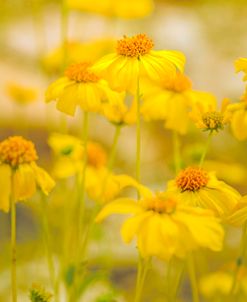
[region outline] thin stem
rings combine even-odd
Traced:
[[[51,284],[53,285],[55,301],[58,302],[58,284],[56,281],[55,270],[54,263],[52,255],[50,240],[50,236],[51,234],[49,225],[47,217],[47,206],[45,198],[43,194],[42,193],[41,202],[42,217],[43,231],[43,236],[44,244],[46,252],[47,260],[49,271]]]
[[[198,302],[200,301],[199,296],[199,294],[197,280],[195,268],[195,265],[193,255],[189,255],[188,258],[188,271],[191,284],[192,295],[193,299],[192,301],[194,302]]]
[[[122,125],[121,124],[117,124],[115,127],[115,132],[112,145],[110,154],[109,159],[107,165],[107,166],[110,171],[112,170],[115,159],[117,147],[121,131],[122,127]]]
[[[17,290],[16,271],[16,263],[17,259],[16,254],[16,208],[15,201],[13,197],[11,197],[11,274],[12,294],[12,302],[17,302]]]
[[[239,272],[244,261],[246,252],[247,244],[246,231],[247,233],[247,222],[245,222],[244,226],[243,224],[242,236],[241,240],[240,251],[239,256],[236,261],[236,265],[233,278],[231,289],[229,294],[230,298],[232,296],[234,296],[237,283],[238,279]]]
[[[203,164],[207,153],[211,142],[213,132],[211,132],[213,131],[209,132],[208,139],[207,137],[205,148],[201,156],[200,163],[199,162],[199,167],[202,167]]]
[[[177,132],[178,131],[173,131],[173,139],[174,155],[174,159],[175,173],[178,174],[178,173],[181,169],[181,160],[180,147],[180,143],[179,136]]]
[[[146,277],[149,269],[150,268],[151,258],[146,259],[142,259],[140,255],[139,254],[138,270],[137,277],[136,290],[134,302],[140,302]]]
[[[140,181],[140,175],[141,157],[141,114],[140,110],[141,104],[140,105],[141,100],[140,91],[140,82],[139,77],[138,75],[137,82],[136,98],[137,104],[137,110],[136,115],[137,113],[136,120],[136,179],[139,183]]]

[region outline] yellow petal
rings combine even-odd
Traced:
[[[99,213],[96,218],[95,221],[98,222],[102,221],[104,219],[108,216],[112,214],[135,214],[140,212],[143,210],[142,208],[135,200],[127,198],[119,198],[109,203],[105,206],[103,208]]]
[[[46,171],[38,166],[37,165],[36,163],[32,163],[31,165],[34,172],[35,178],[38,185],[40,187],[44,194],[48,195],[55,185],[55,183],[54,181]]]
[[[11,189],[11,169],[8,165],[2,164],[0,166],[0,209],[6,212],[10,211],[9,210],[10,205]]]

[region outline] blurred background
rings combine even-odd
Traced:
[[[52,159],[47,143],[48,134],[54,131],[66,131],[75,135],[80,135],[82,124],[81,114],[78,110],[75,118],[66,117],[55,109],[55,103],[45,104],[44,96],[47,85],[62,75],[65,66],[70,63],[86,60],[95,61],[104,55],[114,51],[115,41],[124,35],[133,35],[139,33],[145,33],[153,39],[156,49],[166,49],[179,50],[185,53],[187,59],[186,72],[192,80],[195,89],[214,93],[220,102],[225,97],[237,102],[245,89],[240,75],[235,73],[233,62],[240,57],[247,57],[247,6],[245,0],[196,0],[192,1],[124,0],[93,1],[87,0],[0,0],[0,25],[0,140],[10,135],[22,135],[34,141],[40,156],[39,162],[50,170],[52,166]],[[166,181],[174,176],[171,137],[170,131],[164,129],[162,121],[145,126],[142,141],[142,182],[154,188],[163,188]],[[216,169],[219,177],[246,194],[246,143],[236,141],[228,130],[215,138],[209,154],[208,167]],[[20,245],[19,256],[22,273],[33,275],[34,269],[40,276],[37,280],[46,280],[40,249],[38,214],[34,209],[19,204],[18,209],[19,218],[18,239]],[[100,246],[103,256],[111,250],[111,255],[115,257],[117,266],[112,267],[110,278],[120,291],[127,288],[133,288],[135,277],[135,249],[123,246],[118,234],[107,234],[108,241]],[[124,127],[117,152],[117,164],[114,171],[134,175],[133,166],[135,159],[135,127]],[[8,273],[4,269],[8,267],[9,217],[5,214],[0,214],[0,279],[0,301],[4,301],[9,286]],[[185,165],[198,160],[206,136],[191,126],[189,135],[182,138],[182,151]],[[112,142],[114,127],[103,118],[96,115],[91,118],[90,137],[102,143],[108,151]],[[152,297],[152,292],[147,291],[145,301],[164,301],[157,277],[163,273],[158,262],[152,285],[157,291],[157,299]],[[233,252],[239,234],[230,234],[228,239],[230,248],[229,253]],[[99,247],[96,242],[91,248],[92,255],[99,258]],[[189,291],[186,284],[183,288],[185,301]],[[55,219],[52,223],[56,233],[58,223]],[[30,262],[31,253],[38,262]],[[103,236],[100,230],[96,230],[96,236]],[[106,268],[114,265],[106,260]],[[58,211],[56,207],[51,210],[52,215]],[[81,301],[97,301],[90,298]],[[66,62],[62,59],[66,51]],[[67,130],[63,129],[66,120]],[[110,299],[101,301],[115,301]]]

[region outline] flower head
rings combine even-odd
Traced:
[[[75,113],[77,105],[78,106],[85,111],[99,112],[101,109],[102,102],[114,99],[123,98],[119,93],[113,91],[109,88],[107,83],[103,80],[91,70],[91,64],[83,62],[79,63],[73,64],[67,68],[65,72],[65,76],[59,79],[53,83],[49,86],[46,92],[46,101],[48,102],[53,100],[57,100],[57,109],[60,111],[73,116]]]
[[[230,186],[223,182],[218,180],[213,172],[208,172],[201,168],[197,167],[188,167],[179,173],[175,179],[168,182],[168,192],[172,192],[181,199],[184,204],[192,206],[200,207],[212,210],[216,215],[222,217],[226,217],[233,209],[237,204],[241,196],[237,191]]]
[[[217,107],[215,99],[213,102],[204,105],[201,103],[197,103],[194,107],[193,105],[192,111],[190,114],[191,119],[194,121],[197,127],[204,130],[204,131],[217,132],[224,129],[224,126],[230,122],[231,115],[229,111],[227,109],[229,102],[226,98],[222,102],[221,111],[217,110]]]
[[[128,244],[135,236],[137,239],[137,245],[142,257],[156,256],[162,259],[169,260],[172,256],[185,257],[187,252],[203,247],[209,248],[215,251],[221,250],[224,232],[220,224],[218,219],[214,216],[212,212],[204,209],[196,208],[182,204],[178,198],[172,194],[164,192],[154,194],[147,190],[141,193],[142,197],[139,201],[128,198],[119,198],[107,204],[100,212],[96,218],[97,223],[113,213],[122,214],[131,214],[132,216],[125,221],[122,227],[121,232],[123,240]]]
[[[34,144],[30,141],[26,140],[22,137],[18,136],[14,136],[0,142],[0,184],[1,188],[0,197],[0,208],[8,213],[10,202],[10,197],[17,201],[24,200],[31,197],[36,191],[36,186],[40,187],[45,194],[49,194],[55,184],[51,177],[47,173],[46,171],[39,167],[36,163],[38,156]]]
[[[21,105],[25,105],[34,102],[37,98],[37,90],[31,87],[29,87],[21,85],[14,83],[8,83],[6,87],[7,88],[7,92],[10,97],[15,103]]]
[[[30,298],[31,302],[50,302],[52,297],[52,294],[48,293],[44,288],[38,285],[34,284],[30,290]]]
[[[117,42],[116,53],[110,54],[105,56],[97,62],[93,68],[95,72],[107,80],[112,88],[119,91],[129,91],[133,93],[136,92],[137,80],[146,77],[156,82],[160,81],[160,79],[166,76],[174,75],[178,70],[182,71],[184,67],[185,59],[182,53],[175,51],[156,51],[152,50],[154,45],[153,41],[144,34],[140,34],[130,37],[125,36]]]

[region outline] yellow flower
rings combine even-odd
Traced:
[[[42,286],[35,284],[33,284],[32,288],[30,290],[30,298],[31,302],[50,302],[52,297],[52,294],[51,294],[45,290]]]
[[[6,89],[7,87],[7,92],[8,94],[14,102],[21,105],[25,105],[34,102],[36,99],[37,101],[37,90],[31,87],[28,87],[14,83],[8,83]]]
[[[241,141],[246,139],[247,137],[247,92],[245,92],[245,93],[241,98],[240,102],[229,105],[228,111],[231,113],[231,129],[233,134],[237,139]]]
[[[146,192],[140,192],[142,197],[139,201],[129,198],[119,198],[107,204],[100,212],[96,218],[96,222],[100,222],[108,216],[115,213],[120,214],[131,214],[132,216],[125,221],[120,232],[125,243],[130,243],[135,236],[137,239],[137,245],[142,257],[156,256],[162,259],[169,260],[172,256],[185,257],[187,252],[203,247],[218,251],[222,250],[222,244],[224,232],[218,220],[211,211],[182,204],[178,199],[171,194],[165,192],[154,194],[146,188]]]
[[[66,48],[66,62],[68,65],[79,62],[94,62],[99,59],[104,55],[110,52],[114,51],[115,40],[107,38],[109,39],[99,39],[84,43],[74,41],[72,42],[67,42],[65,46]],[[42,64],[46,72],[51,73],[56,73],[61,72],[64,62],[64,45],[61,45],[45,56],[42,60]]]
[[[235,63],[235,68],[236,72],[240,72],[241,71],[245,73],[245,75],[243,79],[245,82],[247,79],[247,58],[240,58],[236,60]]]
[[[14,136],[0,142],[0,188],[1,186],[0,195],[0,209],[7,212],[9,211],[10,202],[10,198],[13,198],[16,202],[25,200],[34,195],[38,186],[47,195],[51,191],[55,184],[52,178],[48,175],[46,171],[39,167],[36,163],[38,157],[33,143],[19,136]]]
[[[213,172],[208,172],[201,168],[195,167],[188,167],[181,171],[175,179],[168,182],[168,192],[173,192],[176,196],[180,196],[180,197],[184,204],[197,207],[200,207],[212,210],[217,216],[222,217],[229,215],[238,202],[241,196],[237,191],[230,186],[224,182],[218,180]]]
[[[75,114],[76,108],[78,106],[85,111],[98,112],[101,110],[101,106],[102,102],[120,97],[120,94],[111,90],[108,86],[107,82],[101,79],[95,73],[91,71],[91,65],[88,63],[78,63],[70,66],[65,72],[65,76],[59,79],[53,83],[49,86],[46,92],[46,101],[48,102],[54,100],[58,101],[56,106],[58,110],[72,116]]]
[[[97,62],[95,64],[93,70],[108,81],[111,87],[115,90],[121,91],[126,90],[132,92],[132,93],[136,91],[137,83],[138,78],[147,77],[151,80],[158,81],[165,76],[176,73],[177,69],[181,71],[184,69],[185,58],[182,53],[175,51],[156,51],[152,50],[154,45],[152,40],[144,34],[139,34],[132,37],[125,36],[117,42],[116,52],[105,56]]]
[[[103,104],[102,105],[102,113],[108,120],[114,124],[119,125],[130,125],[135,123],[136,121],[136,113],[137,107],[136,100],[134,97],[133,99],[130,106],[126,105],[124,101],[124,99],[120,100],[115,99],[110,101]]]
[[[208,102],[204,104],[200,102],[195,104],[192,108],[192,112],[190,114],[191,119],[195,122],[195,124],[198,128],[203,130],[212,132],[215,131],[217,132],[224,129],[224,126],[230,122],[231,115],[229,109],[228,111],[229,100],[225,98],[222,102],[221,110],[217,110],[217,103],[215,99],[212,99],[211,102]]]
[[[142,114],[146,120],[164,120],[165,122],[164,126],[169,129],[174,130],[181,134],[186,134],[189,122],[189,111],[192,105],[196,104],[198,102],[205,103],[213,97],[209,94],[193,90],[192,88],[192,84],[189,78],[183,74],[178,72],[175,76],[166,77],[162,79],[160,84],[149,83],[147,82],[143,87],[142,92],[144,95],[144,101],[141,110]]]
[[[228,299],[230,293],[233,281],[233,275],[234,277],[233,269],[229,270],[223,269],[225,270],[220,270],[209,274],[201,278],[200,282],[199,283],[199,287],[201,292],[207,299],[211,299],[215,298],[219,295],[223,300],[223,296]],[[247,272],[245,267],[242,267],[238,273],[237,282],[236,286],[238,287],[237,291],[243,293],[241,294],[247,295]],[[246,296],[242,298],[244,299],[239,300],[237,299],[238,302],[241,301],[246,301]]]
[[[141,18],[146,16],[150,14],[153,10],[153,0],[117,0],[119,1],[111,0],[96,0],[92,2],[87,0],[67,0],[69,8],[90,12],[96,13],[112,17],[127,18],[125,19],[134,18]]]
[[[226,218],[226,222],[236,227],[238,227],[243,226],[243,225],[247,220],[247,195],[244,195],[239,201],[237,205],[233,208],[231,212]]]

